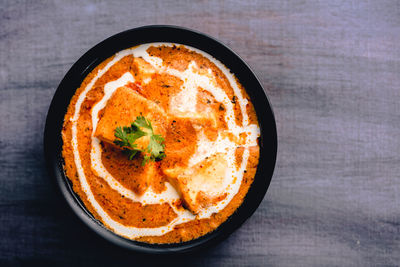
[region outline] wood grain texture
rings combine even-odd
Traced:
[[[286,0],[266,1],[100,1],[0,1],[0,262],[12,265],[54,264],[69,265],[143,264],[150,265],[177,263],[182,265],[239,266],[395,266],[400,264],[400,19],[400,1],[290,1]],[[277,166],[269,191],[256,213],[226,241],[206,251],[185,257],[153,257],[136,255],[107,243],[93,233],[76,218],[59,196],[45,170],[42,148],[45,117],[52,97],[60,81],[72,64],[86,51],[100,41],[122,30],[149,24],[175,24],[205,32],[228,44],[245,59],[259,76],[271,100],[277,120],[279,143]]]

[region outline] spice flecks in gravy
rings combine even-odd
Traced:
[[[119,235],[132,239],[152,243],[173,243],[187,241],[201,236],[215,229],[229,217],[241,203],[253,180],[258,163],[259,149],[257,142],[259,135],[259,129],[254,109],[246,93],[234,76],[222,63],[204,52],[191,47],[166,43],[150,43],[119,52],[96,67],[85,79],[72,99],[66,115],[62,134],[64,143],[63,150],[66,174],[73,183],[73,187],[91,213],[106,226]],[[107,144],[102,144],[95,134],[100,119],[108,102],[116,90],[124,86],[129,88],[160,106],[170,119],[166,136],[166,158],[160,162],[152,162],[138,171],[138,163],[142,159],[126,160],[115,160],[110,153],[121,153],[117,151],[106,151]],[[167,175],[199,172],[203,162],[213,158],[214,154],[227,161],[223,164],[210,166],[225,166],[218,183],[202,184],[198,196],[212,191],[216,198],[205,201],[199,198],[196,212],[183,208],[189,206],[182,197],[183,192],[178,193],[177,186],[170,183],[173,179]],[[142,191],[132,189],[126,179],[135,179],[139,171],[145,172],[149,179],[143,182],[139,181],[133,186],[144,186]],[[206,170],[199,177],[211,177],[212,170]],[[120,169],[126,178],[111,174]]]

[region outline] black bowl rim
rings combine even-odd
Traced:
[[[259,80],[244,60],[229,47],[212,37],[200,32],[182,27],[170,25],[149,25],[124,31],[110,37],[96,45],[84,54],[69,70],[56,90],[48,111],[44,133],[44,151],[47,168],[50,176],[55,178],[60,191],[75,214],[91,229],[105,239],[124,248],[143,253],[162,254],[185,253],[208,247],[217,243],[226,238],[246,221],[257,209],[264,197],[270,184],[275,166],[278,142],[274,114],[268,98]],[[259,141],[260,147],[260,157],[255,178],[243,202],[235,212],[222,224],[212,232],[191,241],[174,244],[149,244],[135,241],[119,236],[107,228],[90,214],[72,188],[71,183],[66,176],[62,165],[63,161],[61,154],[62,146],[61,130],[65,113],[72,97],[82,81],[93,68],[110,56],[121,50],[140,44],[150,43],[153,42],[168,42],[192,46],[209,54],[220,61],[234,73],[246,90],[255,108],[258,117],[261,133]]]

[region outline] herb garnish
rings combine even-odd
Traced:
[[[162,160],[165,156],[164,149],[166,145],[162,143],[166,140],[162,136],[154,133],[152,126],[150,121],[143,116],[138,116],[134,122],[132,122],[130,127],[125,126],[123,127],[117,127],[114,134],[117,139],[114,140],[114,144],[124,148],[124,151],[127,155],[131,161],[138,152],[142,152],[144,156],[142,163],[142,167],[143,166],[150,161]],[[145,136],[149,136],[149,143],[146,149],[142,149],[138,148],[136,143],[134,142],[138,139]]]

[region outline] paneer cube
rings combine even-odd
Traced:
[[[104,110],[104,112],[98,123],[95,135],[96,137],[105,142],[112,144],[115,139],[115,129],[120,126],[130,126],[133,121],[139,116],[145,116],[151,123],[155,134],[159,134],[165,136],[166,133],[167,117],[164,111],[155,103],[145,98],[130,88],[126,87],[121,87],[116,90],[108,101]],[[140,150],[146,148],[149,142],[149,136],[141,137],[135,142]]]
[[[178,167],[177,168],[165,169],[164,172],[168,180],[180,194],[185,207],[195,214],[199,213],[202,208],[208,207],[220,201],[226,197],[226,193],[224,191],[224,181],[227,168],[227,164],[224,153],[217,153],[207,158],[190,168]]]

